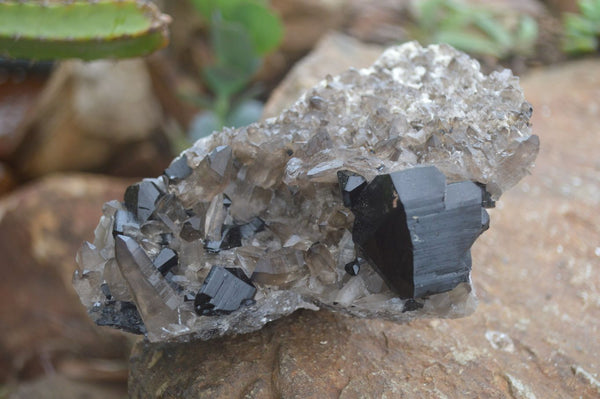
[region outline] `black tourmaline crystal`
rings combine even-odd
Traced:
[[[392,289],[402,298],[418,298],[451,290],[460,283],[468,281],[471,266],[470,247],[478,236],[488,227],[489,219],[487,213],[482,207],[482,202],[485,198],[483,188],[473,182],[465,181],[446,185],[445,176],[434,166],[415,168],[377,176],[353,199],[351,209],[355,216],[353,239],[360,252],[372,265]],[[340,185],[343,194],[347,184],[340,177]]]
[[[124,197],[124,202],[128,211],[129,211],[142,223],[148,220],[154,211],[156,202],[163,193],[160,190],[154,182],[147,181],[143,181],[130,186],[126,190]]]
[[[147,331],[136,306],[133,302],[125,301],[119,301],[109,300],[102,304],[92,308],[90,312],[91,314],[97,313],[96,322],[99,326],[110,326],[121,330],[127,332],[135,334],[146,334]]]
[[[164,277],[173,267],[177,265],[178,261],[178,257],[176,253],[171,249],[166,247],[161,249],[159,253],[153,261],[154,266],[160,271]]]
[[[236,310],[243,304],[248,302],[253,299],[256,289],[241,269],[235,268],[227,268],[219,266],[213,266],[204,281],[202,286],[195,297],[194,307],[197,314],[209,316],[230,313]]]
[[[127,210],[117,210],[115,213],[114,218],[113,231],[113,235],[124,234],[126,227],[138,228],[139,230],[139,225],[136,221],[135,215]]]
[[[366,179],[364,177],[352,172],[343,170],[345,171],[338,171],[337,174],[340,187],[342,195],[343,202],[346,207],[352,207],[355,203],[362,190],[366,187],[367,183]]]
[[[363,259],[357,258],[351,262],[350,262],[345,265],[345,271],[350,275],[354,276],[358,275],[358,274],[360,270],[360,264],[362,260]]]
[[[264,230],[265,224],[261,218],[255,217],[247,223],[239,225],[223,225],[221,241],[214,241],[209,240],[205,242],[204,248],[208,251],[213,253],[217,253],[222,250],[225,250],[242,246],[242,238],[246,239],[252,236],[256,233]]]
[[[186,178],[192,173],[192,169],[188,166],[187,162],[187,158],[184,154],[173,160],[173,161],[167,169],[165,169],[164,173],[171,182],[179,181]]]

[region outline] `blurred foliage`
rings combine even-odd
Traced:
[[[515,54],[524,55],[531,53],[538,35],[538,28],[535,20],[527,15],[519,15],[516,20],[510,20],[507,13],[499,9],[465,3],[455,0],[425,0],[415,2],[414,18],[415,22],[409,32],[412,37],[424,44],[439,43],[447,43],[460,50],[477,55],[489,55],[501,59]]]
[[[126,58],[147,55],[165,46],[168,42],[168,32],[167,27],[171,18],[161,13],[153,4],[134,0],[109,0],[87,1],[82,0],[51,2],[36,0],[25,1],[8,0],[0,2],[0,54],[12,58],[19,58],[35,60],[52,60],[74,58],[89,60],[105,58]]]
[[[579,0],[578,4],[579,6],[580,14],[566,13],[563,20],[564,32],[563,50],[568,53],[575,54],[579,54],[592,52],[600,50],[600,0]]]
[[[265,1],[255,0],[190,0],[209,28],[210,41],[214,62],[203,68],[202,75],[207,87],[212,91],[213,97],[195,99],[196,103],[209,109],[196,117],[190,129],[190,138],[194,140],[208,135],[224,126],[236,127],[246,125],[259,119],[262,112],[262,105],[252,98],[258,93],[247,88],[261,64],[263,56],[277,48],[283,38],[283,26],[278,16],[269,8]]]

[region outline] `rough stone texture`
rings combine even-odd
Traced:
[[[413,241],[424,240],[424,246],[415,246],[415,265],[430,263],[415,274],[428,272],[428,280],[451,275],[460,268],[460,279],[440,282],[439,289],[398,292],[386,285],[372,250],[360,274],[350,279],[343,267],[364,250],[378,246],[368,235],[359,240],[355,229],[383,231],[369,220],[378,214],[360,206],[353,217],[343,203],[339,190],[338,172],[345,169],[369,179],[421,165],[436,166],[439,179],[452,183],[466,180],[481,183],[495,199],[522,178],[537,155],[539,138],[530,135],[531,108],[524,98],[517,79],[508,70],[482,75],[476,61],[446,45],[423,47],[414,42],[387,49],[369,69],[353,69],[319,83],[279,116],[240,129],[227,129],[200,140],[181,155],[192,169],[174,181],[164,176],[144,181],[127,189],[124,205],[116,201],[106,205],[92,244],[85,243],[78,255],[79,267],[74,276],[74,285],[92,317],[100,322],[115,303],[135,302],[151,341],[201,339],[253,331],[300,308],[315,309],[323,307],[361,317],[404,321],[418,317],[459,317],[471,314],[476,304],[470,284],[471,259],[467,251],[481,229],[475,229],[469,243],[449,263],[432,255],[436,233],[443,242],[449,235],[425,229],[430,217],[453,202],[450,187],[442,183],[431,200],[438,204],[433,209],[410,212]],[[185,298],[196,293],[214,265],[234,267],[254,281],[257,290],[253,300],[228,315],[204,317]],[[161,276],[151,262],[165,246],[179,253],[179,263],[170,275]],[[400,210],[398,202],[427,195],[409,182],[406,191],[396,187],[398,198],[387,197],[387,206]],[[112,235],[124,211],[137,216],[138,221],[116,232],[129,237],[126,243]],[[450,227],[457,219],[458,209],[445,213]],[[137,317],[128,317],[123,329],[139,324]],[[482,225],[482,210],[474,208],[476,224]],[[476,192],[472,198],[482,204],[481,191],[471,182]],[[423,300],[418,305],[406,302],[413,296]],[[110,295],[101,289],[104,280],[110,288]],[[430,286],[431,281],[420,280],[418,285]],[[366,195],[359,202],[371,203]],[[251,227],[256,220],[261,228]]]
[[[71,284],[75,253],[81,242],[82,237],[90,237],[100,212],[101,204],[108,199],[121,195],[127,184],[123,179],[97,178],[87,175],[50,177],[21,188],[0,201],[0,268],[2,275],[0,282],[0,384],[33,378],[43,373],[61,372],[66,365],[77,359],[84,361],[88,358],[122,360],[127,356],[129,346],[127,337],[120,333],[94,326],[79,302]],[[88,375],[98,375],[99,371],[93,368]]]
[[[302,93],[316,84],[327,75],[336,76],[351,67],[360,68],[368,67],[377,59],[383,50],[381,46],[365,44],[349,36],[336,32],[330,32],[322,37],[311,52],[294,66],[284,79],[271,94],[263,111],[263,119],[276,116],[295,102]]]
[[[301,311],[287,318],[273,322],[258,332],[230,339],[175,345],[139,343],[131,359],[130,395],[135,398],[159,397],[168,398],[200,396],[230,398],[310,397],[331,398],[385,397],[392,398],[450,397],[529,398],[579,397],[591,398],[600,396],[600,367],[597,356],[600,351],[600,275],[596,272],[600,259],[600,222],[597,211],[600,204],[600,165],[596,151],[600,146],[600,62],[591,60],[532,74],[521,82],[536,111],[533,118],[534,128],[542,137],[543,145],[534,174],[504,196],[497,209],[491,211],[492,227],[474,246],[473,255],[480,265],[474,272],[474,285],[480,299],[478,310],[469,318],[457,320],[419,320],[403,325],[374,320],[359,320],[330,313]]]

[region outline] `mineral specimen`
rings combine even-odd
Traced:
[[[300,98],[296,104],[276,118],[242,128],[224,130],[199,141],[179,156],[160,178],[143,180],[127,189],[123,203],[112,201],[106,204],[92,244],[86,242],[76,257],[80,268],[74,274],[74,286],[95,322],[147,335],[151,341],[201,339],[253,331],[300,308],[324,308],[356,316],[402,321],[418,317],[462,317],[475,309],[475,298],[470,282],[471,259],[470,248],[477,236],[489,226],[488,207],[526,174],[535,159],[539,145],[538,138],[530,134],[531,107],[523,97],[516,78],[507,70],[483,76],[476,61],[446,45],[423,48],[415,42],[388,49],[370,69],[350,70],[336,78],[330,76]]]

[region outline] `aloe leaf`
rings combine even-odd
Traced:
[[[165,46],[168,42],[168,25],[171,17],[161,13],[153,3],[134,0],[107,0],[85,1],[80,0],[59,2],[7,0],[0,3],[0,54],[8,57],[41,60],[76,58],[87,60],[103,58],[126,58],[147,55]]]

